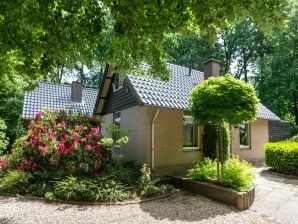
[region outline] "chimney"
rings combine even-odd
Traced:
[[[82,102],[82,83],[77,81],[73,81],[71,85],[71,100],[74,102]]]
[[[212,76],[213,77],[218,77],[220,74],[220,61],[219,61],[215,59],[211,58],[209,59],[203,63],[204,71],[204,80],[206,80],[210,77]]]

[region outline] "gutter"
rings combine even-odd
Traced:
[[[151,167],[154,172],[155,164],[155,123],[160,111],[158,108],[157,110],[152,121],[151,126],[152,124],[151,139],[151,151],[152,161],[151,166],[153,167]]]

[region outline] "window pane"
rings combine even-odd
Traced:
[[[119,112],[115,112],[113,116],[113,124],[117,126],[118,126],[118,128],[114,128],[113,133],[113,137],[114,141],[118,140],[121,136],[120,135],[121,117],[121,113]]]
[[[248,124],[241,124],[239,125],[240,141],[240,145],[243,146],[249,146],[250,144],[249,128]]]
[[[122,87],[123,83],[123,81],[118,73],[117,75],[116,73],[115,77],[114,84],[113,82],[114,91],[117,90]]]
[[[197,147],[198,145],[198,128],[197,124],[193,121],[191,117],[187,116],[184,116],[183,119],[183,135],[184,139],[183,144],[184,147]]]

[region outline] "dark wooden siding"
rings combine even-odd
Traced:
[[[286,121],[269,121],[269,141],[271,142],[275,142],[279,141],[284,140],[290,137],[290,123]]]
[[[111,113],[127,108],[134,106],[138,104],[137,100],[135,99],[129,89],[125,86],[118,90],[119,91],[113,92],[112,84],[108,94],[102,114],[103,115]]]

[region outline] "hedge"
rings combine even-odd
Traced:
[[[285,141],[281,141],[283,142],[269,143],[268,143],[264,145],[265,149],[265,160],[266,164],[272,168],[275,171],[286,174],[294,175],[298,175],[298,144],[297,142]]]

